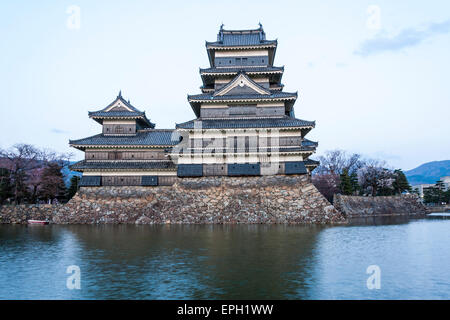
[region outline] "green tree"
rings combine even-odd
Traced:
[[[411,193],[412,189],[405,175],[401,169],[396,169],[398,170],[394,170],[394,173],[395,179],[392,186],[395,194],[400,194],[406,191]]]
[[[444,203],[445,201],[448,205],[450,202],[450,188],[445,192],[444,193]]]
[[[359,194],[360,188],[359,184],[358,183],[358,175],[356,171],[355,171],[350,174],[350,180],[352,188],[353,193]]]
[[[79,176],[73,175],[70,181],[70,187],[68,188],[67,199],[70,200],[76,193],[78,191],[80,178]]]
[[[439,194],[439,190],[434,186],[429,187],[425,188],[424,189],[424,202],[427,203],[438,203]]]
[[[343,195],[352,195],[354,190],[353,191],[352,181],[348,172],[348,168],[344,168],[342,173],[340,175],[340,189]]]
[[[437,203],[441,204],[439,203],[445,202],[445,186],[443,182],[443,181],[440,180],[436,182],[435,186],[437,190]]]
[[[445,187],[443,182],[439,180],[440,181],[437,181],[435,185],[424,189],[424,202],[427,203],[435,203],[440,204],[444,202],[448,203],[450,194],[448,191],[444,191]]]

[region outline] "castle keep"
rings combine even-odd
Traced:
[[[304,138],[316,123],[296,118],[294,111],[297,93],[284,92],[281,80],[285,69],[274,65],[277,44],[277,40],[268,40],[260,24],[256,30],[226,30],[221,27],[217,36],[217,41],[205,43],[210,65],[207,69],[199,69],[202,81],[201,94],[189,95],[188,100],[197,118],[177,125],[175,129],[155,129],[155,125],[146,117],[145,113],[133,106],[119,94],[113,102],[98,111],[90,112],[88,116],[102,125],[102,133],[91,137],[70,141],[70,145],[85,152],[85,159],[73,165],[72,169],[83,173],[80,186],[171,186],[180,178],[215,176],[231,176],[309,175],[319,163],[308,158],[316,151],[317,143]]]

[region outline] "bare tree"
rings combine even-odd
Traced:
[[[51,163],[57,163],[61,168],[70,161],[71,154],[60,154],[50,150],[41,150],[32,145],[31,144],[14,144],[10,149],[4,150],[0,149],[0,157],[2,160],[2,166],[10,171],[13,191],[14,203],[18,203],[24,200],[25,198],[30,197],[33,202],[35,201],[42,181],[42,170]]]
[[[326,151],[324,155],[319,157],[320,165],[315,171],[316,174],[329,174],[338,176],[343,173],[344,169],[348,170],[350,174],[357,171],[359,169],[364,166],[364,162],[359,154],[349,154],[342,150],[333,150],[329,151]]]
[[[338,175],[328,174],[329,173],[326,173],[322,174],[314,174],[312,177],[312,182],[314,185],[319,191],[328,201],[332,202],[334,194],[338,193],[340,192],[339,185],[340,187],[340,182],[339,177]]]
[[[344,171],[348,174],[356,174],[359,169],[364,166],[364,162],[359,154],[349,154],[342,150],[333,150],[329,151],[326,151],[324,155],[319,157],[320,165],[314,172],[312,179],[313,183],[322,194],[331,202],[334,194],[342,191],[340,189],[341,185],[341,176]]]
[[[365,193],[374,196],[381,193],[387,190],[393,191],[393,184],[395,180],[395,176],[392,170],[386,168],[386,163],[382,161],[371,159],[367,161],[365,166],[359,170],[358,175],[358,180],[361,187]]]
[[[19,203],[22,199],[26,197],[27,191],[26,181],[31,170],[38,169],[42,164],[40,163],[41,157],[41,151],[32,145],[26,144],[15,144],[13,147],[7,150],[0,150],[0,155],[4,160],[4,164],[10,171],[13,184],[13,189],[14,203]]]

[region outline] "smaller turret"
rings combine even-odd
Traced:
[[[102,133],[106,135],[135,135],[140,129],[151,129],[156,126],[148,120],[145,113],[137,109],[122,97],[121,91],[119,91],[117,98],[105,108],[101,110],[93,112],[89,112],[89,117],[102,124],[103,128]]]

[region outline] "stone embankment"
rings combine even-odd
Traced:
[[[177,223],[196,224],[249,223],[302,223],[315,224],[344,223],[345,219],[320,193],[310,182],[308,176],[283,176],[242,177],[209,177],[180,179],[172,186],[144,187],[82,187],[74,197],[65,205],[40,205],[4,206],[0,208],[0,223],[26,223],[27,219],[47,220],[59,224],[91,224],[114,223],[154,224]]]
[[[399,215],[422,216],[427,214],[427,208],[423,205],[418,196],[413,194],[396,196],[363,197],[361,196],[347,196],[338,194],[334,196],[334,201],[333,201],[335,208],[341,212],[347,217],[385,216],[390,215],[390,216]]]
[[[8,205],[0,206],[0,224],[23,224],[28,222],[26,221],[30,219],[37,220],[43,220],[52,221],[53,217],[57,215],[59,211],[63,209],[63,205],[59,204],[57,205],[45,204],[40,205]]]

